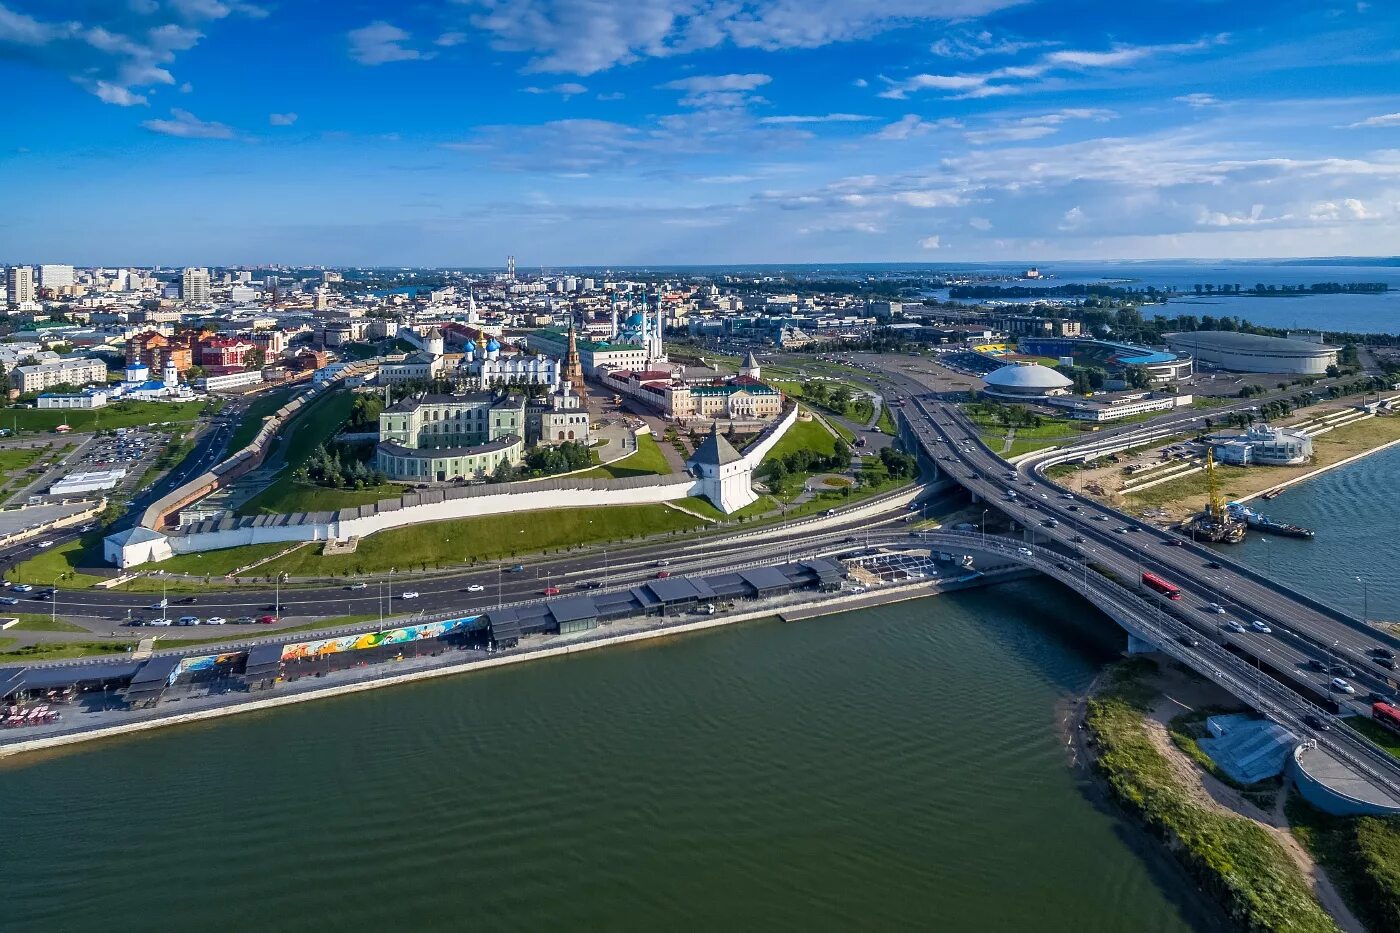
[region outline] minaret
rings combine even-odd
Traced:
[[[586,405],[587,396],[583,372],[577,346],[576,335],[573,316],[571,312],[567,349],[563,363],[564,378],[566,382],[571,382],[575,388],[582,404]]]
[[[610,339],[616,341],[619,336],[619,315],[616,292],[611,293],[611,332]]]

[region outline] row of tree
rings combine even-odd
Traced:
[[[780,458],[772,458],[763,462],[758,471],[759,477],[774,491],[781,494],[792,477],[824,472],[842,472],[849,468],[852,458],[851,448],[842,440],[835,441],[833,454],[828,456],[805,449],[794,450]]]

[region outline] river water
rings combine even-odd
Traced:
[[[875,929],[1159,933],[1213,929],[1215,920],[1155,845],[1082,785],[1060,731],[1065,705],[1121,646],[1112,624],[1052,583],[1028,582],[791,624],[758,623],[185,727],[0,766],[4,837],[0,852],[0,927],[7,931],[221,929],[376,931],[386,929]]]
[[[1396,495],[1400,474],[1400,444],[1287,489],[1272,501],[1252,500],[1250,505],[1270,517],[1315,530],[1315,539],[1304,540],[1250,532],[1242,544],[1226,547],[1226,553],[1359,617],[1365,612],[1374,620],[1400,621],[1400,578],[1396,572],[1397,535],[1400,531],[1400,495]]]

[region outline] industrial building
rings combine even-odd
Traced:
[[[1166,334],[1164,339],[1173,350],[1192,354],[1200,365],[1237,372],[1324,375],[1329,367],[1337,364],[1340,347],[1302,339],[1276,337],[1230,331],[1195,331]]]

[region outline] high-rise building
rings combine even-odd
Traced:
[[[44,264],[39,266],[38,275],[38,282],[40,287],[53,289],[71,287],[75,284],[75,271],[73,265],[59,264]]]
[[[8,269],[6,279],[9,304],[13,306],[35,301],[34,269],[27,266],[15,266]]]
[[[516,276],[515,269],[515,258],[512,254],[507,257],[506,269],[506,273],[508,281],[514,281]]]
[[[210,297],[210,281],[208,269],[189,267],[183,270],[181,282],[180,296],[183,301],[208,301]]]

